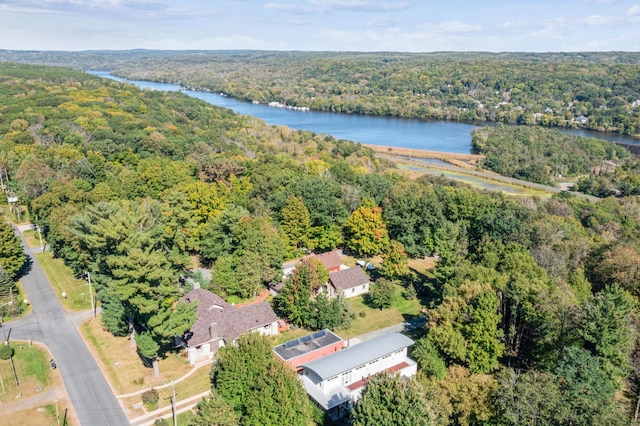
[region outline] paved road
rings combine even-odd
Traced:
[[[5,324],[9,339],[24,340],[30,339],[44,343],[51,352],[56,361],[68,394],[82,426],[112,425],[121,426],[129,423],[122,409],[103,375],[70,318],[64,310],[48,280],[33,253],[22,240],[26,253],[32,258],[32,266],[30,271],[22,280],[32,307],[32,312],[21,319]]]

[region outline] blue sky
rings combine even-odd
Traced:
[[[434,51],[581,51],[640,51],[640,0],[511,1],[411,0],[156,0],[0,0],[0,49],[57,50],[118,49],[232,49],[429,52]]]

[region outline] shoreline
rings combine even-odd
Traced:
[[[476,163],[480,160],[485,158],[485,155],[475,154],[471,154],[448,152],[435,151],[420,149],[378,145],[368,144],[362,144],[362,146],[369,148],[378,153],[392,155],[398,155],[419,158],[442,159],[449,159],[465,161]]]

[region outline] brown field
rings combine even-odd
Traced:
[[[464,167],[475,166],[479,160],[486,157],[482,155],[457,153],[453,153],[414,149],[366,144],[362,144],[380,154],[405,156],[419,158],[438,159],[449,162],[458,166]]]
[[[179,378],[191,370],[192,366],[185,361],[172,354],[167,354],[166,357],[160,359],[160,377],[154,377],[152,368],[145,367],[135,348],[132,348],[128,337],[116,337],[102,328],[98,319],[85,322],[80,328],[80,331],[101,368],[110,383],[116,394],[124,394],[137,391],[151,387],[163,385]]]

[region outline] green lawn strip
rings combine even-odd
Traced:
[[[178,402],[211,389],[210,374],[210,366],[203,366],[187,378],[175,384],[176,400]],[[158,403],[159,407],[165,406],[170,404],[170,398],[172,393],[172,389],[170,386],[159,390],[160,399]]]
[[[303,328],[295,328],[281,333],[274,337],[273,345],[274,347],[286,342],[299,338],[308,334],[314,332]]]
[[[0,360],[0,376],[4,385],[4,394],[0,385],[0,400],[4,403],[15,401],[18,394],[22,394],[22,399],[30,397],[45,389],[52,381],[51,372],[49,364],[49,353],[44,349],[39,347],[35,344],[29,347],[28,342],[20,341],[12,341],[10,343],[14,350],[13,360],[19,385],[20,386],[16,386],[10,362],[9,360]],[[36,390],[40,386],[40,391]]]
[[[67,309],[74,311],[86,310],[91,308],[91,302],[89,296],[89,288],[86,281],[75,277],[72,270],[60,259],[54,258],[52,252],[36,253],[36,257],[54,288],[56,294]],[[62,297],[63,291],[67,297]]]
[[[34,230],[25,230],[27,231],[23,231],[23,235],[26,241],[28,246],[31,248],[40,248],[41,246],[39,237],[38,233]],[[43,238],[43,243],[45,243],[44,239]]]
[[[369,307],[365,304],[363,295],[347,299],[348,304],[356,317],[349,328],[333,330],[334,332],[344,339],[350,338],[407,321],[420,315],[421,304],[418,299],[412,300],[405,300],[402,296],[402,289],[398,286],[396,294],[396,299],[391,307],[382,310]]]
[[[98,354],[108,372],[108,376],[113,382],[113,386],[119,391],[122,387],[118,375],[113,364],[109,362],[104,362],[105,359],[107,359],[104,346],[96,337],[93,333],[90,322],[84,322],[81,327],[81,331],[85,339],[90,343],[93,348]]]
[[[210,366],[203,366],[187,378],[174,384],[178,405],[180,401],[210,390],[211,389],[210,374]],[[156,387],[159,397],[157,408],[169,406],[171,402],[172,389],[171,385],[161,388]],[[142,402],[142,393],[136,395],[121,399],[125,407],[133,407],[134,405]]]

